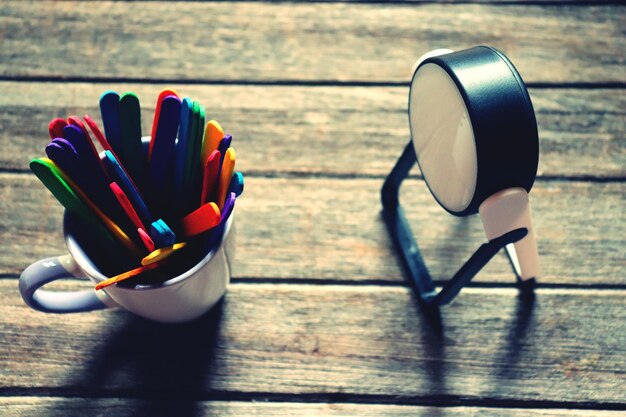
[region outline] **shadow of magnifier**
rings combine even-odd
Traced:
[[[492,258],[501,249],[505,246],[519,286],[524,292],[531,292],[540,273],[538,252],[533,230],[528,196],[536,176],[539,153],[537,125],[531,100],[524,83],[516,69],[503,53],[491,47],[479,46],[458,52],[445,49],[432,51],[419,58],[414,68],[408,103],[411,140],[384,183],[382,190],[383,217],[418,294],[424,303],[440,305],[450,302],[460,291]],[[488,241],[480,247],[438,293],[430,276],[406,219],[398,197],[399,187],[415,163],[419,165],[426,184],[437,202],[447,211],[456,216],[480,215]]]

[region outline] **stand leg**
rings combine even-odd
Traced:
[[[513,230],[480,246],[477,250],[459,270],[443,287],[438,294],[418,247],[399,201],[399,190],[402,182],[407,176],[416,162],[416,157],[412,143],[409,143],[384,183],[381,192],[381,196],[383,208],[383,217],[394,243],[401,255],[414,289],[419,297],[424,303],[432,305],[441,305],[449,303],[460,291],[493,257],[500,250],[507,245],[518,241],[527,235],[527,229],[523,228]],[[511,254],[507,253],[512,261]]]

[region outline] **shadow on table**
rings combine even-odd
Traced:
[[[423,366],[428,378],[425,391],[427,401],[435,406],[458,405],[460,392],[450,392],[447,385],[447,377],[452,370],[447,366],[454,358],[448,357],[446,350],[448,346],[452,346],[456,342],[446,337],[445,326],[445,321],[438,306],[425,305],[414,292],[412,297],[416,306],[416,313],[419,317],[421,333],[420,345],[425,358]],[[494,369],[495,386],[513,381],[519,378],[520,373],[519,369],[520,363],[528,359],[534,349],[533,338],[528,336],[529,331],[534,321],[535,297],[534,293],[520,293],[515,299],[516,304],[514,313],[505,326],[508,331],[505,330],[506,338],[502,341],[501,348],[495,352],[493,363],[484,363],[488,367]],[[429,410],[429,415],[433,417],[447,415],[446,408],[434,407]]]
[[[145,416],[158,417],[162,416],[195,417],[203,414],[197,401],[206,393],[206,387],[210,385],[211,364],[214,360],[216,342],[219,336],[224,301],[222,300],[206,315],[192,322],[172,325],[155,323],[122,312],[114,317],[122,322],[113,327],[113,334],[104,334],[102,343],[90,354],[91,359],[77,377],[69,382],[79,395],[85,393],[92,398],[84,398],[85,409],[94,410],[100,402],[104,406],[111,401],[96,397],[139,398],[128,403],[129,407],[120,402],[121,410],[106,412],[102,415]]]

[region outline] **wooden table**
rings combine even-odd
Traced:
[[[625,272],[626,84],[626,9],[616,0],[594,3],[574,0],[458,2],[397,1],[391,3],[361,2],[45,2],[3,1],[0,5],[0,212],[3,247],[0,257],[0,414],[4,416],[170,416],[231,415],[618,416],[626,411],[626,291]],[[237,207],[237,255],[232,282],[222,307],[195,323],[173,326],[152,324],[119,310],[69,315],[48,315],[28,309],[18,295],[16,277],[35,259],[63,253],[60,206],[27,169],[29,159],[42,155],[50,118],[97,113],[97,98],[106,89],[137,92],[143,104],[144,131],[152,119],[156,94],[167,85],[196,100],[235,137],[239,169],[246,174],[246,190]],[[451,305],[441,309],[441,326],[435,326],[421,313],[381,219],[379,197],[381,183],[408,140],[407,87],[413,61],[424,52],[439,47],[461,49],[484,43],[505,51],[530,87],[539,125],[541,151],[539,177],[531,194],[544,273],[534,304],[519,300],[505,256],[500,254]],[[462,221],[445,214],[434,202],[416,171],[402,193],[426,260],[441,284],[484,239],[477,217]],[[83,284],[71,279],[56,288],[75,288]]]

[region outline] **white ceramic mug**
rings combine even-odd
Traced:
[[[99,270],[83,249],[77,240],[73,231],[77,226],[71,215],[65,213],[64,220],[64,235],[69,254],[40,260],[34,263],[24,270],[19,279],[20,292],[27,305],[36,310],[52,313],[81,312],[120,306],[129,311],[145,318],[161,322],[174,323],[192,320],[204,314],[216,304],[225,293],[231,274],[231,261],[234,251],[234,240],[233,213],[226,223],[220,243],[203,256],[201,260],[181,274],[156,285],[144,285],[131,288],[115,285],[99,290],[86,290],[70,292],[47,291],[42,288],[45,284],[64,278],[85,276],[95,283],[108,279]]]

